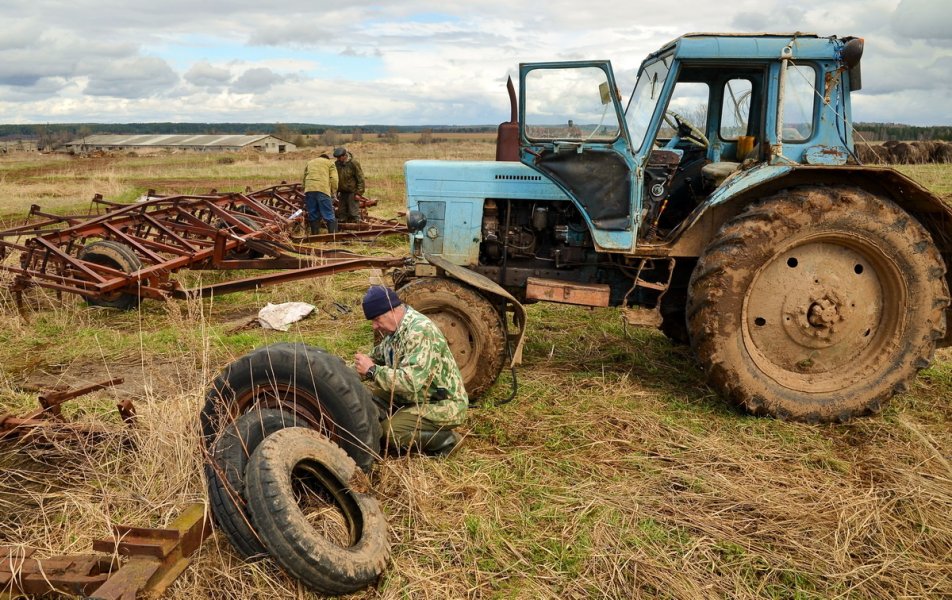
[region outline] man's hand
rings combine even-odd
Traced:
[[[355,367],[358,373],[361,377],[365,377],[369,369],[375,364],[371,358],[367,355],[362,353],[355,353]]]

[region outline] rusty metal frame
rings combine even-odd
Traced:
[[[289,234],[303,214],[303,192],[300,184],[282,184],[251,192],[222,194],[155,196],[152,190],[145,201],[124,205],[94,197],[95,214],[59,216],[44,212],[34,204],[29,217],[43,219],[0,232],[0,270],[14,275],[10,287],[20,301],[23,291],[33,286],[77,294],[94,301],[117,293],[152,299],[203,297],[365,268],[385,269],[404,265],[405,257],[370,257],[338,249],[326,249],[308,244],[407,232],[404,224],[365,217],[362,223],[344,225],[339,234],[292,239]],[[80,258],[83,248],[99,239],[121,243],[136,256],[142,265],[130,273]],[[278,272],[233,280],[186,290],[172,275],[181,269],[202,270],[274,270]],[[374,202],[361,198],[362,213]],[[12,254],[19,254],[19,265],[9,264]]]
[[[212,532],[211,520],[203,504],[192,504],[166,529],[141,528],[114,524],[111,537],[93,541],[93,550],[104,554],[61,555],[43,559],[32,559],[35,549],[14,546],[0,547],[0,593],[43,595],[62,593],[73,594],[96,600],[134,600],[138,596],[153,598],[160,597],[190,563],[190,558]],[[120,556],[129,558],[124,562],[120,561]]]
[[[79,388],[68,390],[51,390],[38,395],[39,408],[21,416],[6,414],[0,415],[0,441],[15,439],[52,441],[78,437],[87,438],[107,433],[106,429],[90,424],[71,423],[64,420],[62,413],[62,405],[67,401],[92,392],[121,384],[123,378],[114,378]],[[115,405],[124,423],[131,425],[135,419],[135,410],[131,399],[125,399]]]

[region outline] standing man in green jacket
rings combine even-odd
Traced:
[[[339,180],[337,170],[333,160],[324,152],[319,157],[312,160],[307,163],[304,171],[303,184],[305,195],[305,206],[311,235],[319,234],[319,227],[322,217],[327,225],[328,233],[336,233],[338,228],[333,206],[333,197],[337,194]]]
[[[341,222],[350,223],[355,223],[360,221],[359,203],[356,196],[365,194],[365,182],[361,167],[358,161],[354,160],[352,154],[342,147],[336,147],[333,152],[335,158],[339,181],[338,195],[339,203],[339,217]]]
[[[373,331],[383,337],[369,356],[361,353],[355,354],[356,371],[366,380],[370,381],[374,399],[379,408],[384,434],[390,444],[404,450],[414,446],[428,454],[445,455],[454,450],[462,439],[453,429],[464,422],[468,405],[468,397],[463,384],[462,375],[443,334],[429,318],[401,302],[395,291],[385,286],[375,285],[369,288],[362,302],[365,317],[373,322]]]

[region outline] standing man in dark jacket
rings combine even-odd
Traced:
[[[339,208],[339,221],[347,223],[355,223],[360,221],[359,203],[356,196],[365,194],[365,182],[361,167],[358,161],[354,160],[351,154],[344,147],[336,147],[333,152],[335,158],[339,182],[338,190]]]

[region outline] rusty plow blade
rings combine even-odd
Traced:
[[[121,204],[94,197],[89,215],[56,216],[33,206],[27,224],[0,232],[0,270],[12,275],[11,289],[20,301],[23,291],[33,286],[81,295],[93,304],[128,308],[135,304],[124,299],[208,296],[352,270],[402,266],[404,257],[368,257],[307,244],[319,242],[334,242],[406,232],[406,225],[365,216],[361,223],[346,224],[337,235],[295,239],[290,235],[303,221],[303,192],[300,184],[282,184],[255,191],[221,194],[213,191],[205,195],[156,196],[152,191],[137,203]],[[193,290],[184,289],[172,275],[181,270],[268,270],[281,272],[235,280]]]

